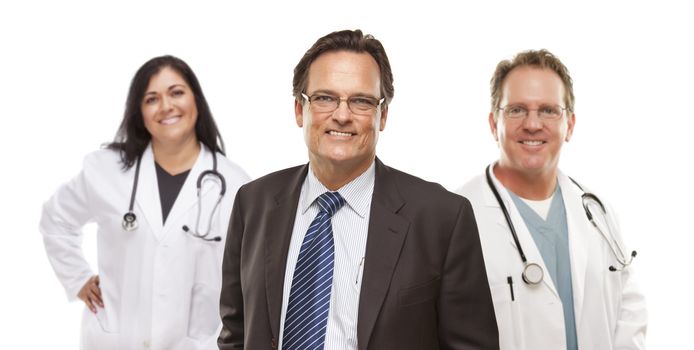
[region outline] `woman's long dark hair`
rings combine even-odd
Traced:
[[[151,140],[151,136],[145,127],[141,107],[146,90],[152,77],[166,67],[173,69],[181,75],[190,87],[194,95],[198,114],[195,126],[197,139],[214,152],[224,153],[224,144],[198,80],[191,68],[182,60],[174,56],[166,55],[151,59],[138,69],[131,82],[126,102],[124,116],[114,141],[105,147],[119,151],[124,170],[131,168],[142,154]]]

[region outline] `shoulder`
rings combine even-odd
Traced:
[[[395,182],[402,197],[408,204],[421,203],[422,206],[435,211],[459,210],[461,206],[468,207],[470,202],[465,198],[446,189],[438,183],[428,181],[391,167],[384,166],[384,171],[388,172],[387,179]]]
[[[273,196],[283,190],[298,177],[305,177],[307,165],[300,165],[270,173],[247,183],[239,189],[239,193],[248,193],[254,196]]]
[[[473,204],[480,201],[482,197],[483,190],[487,188],[487,184],[486,179],[484,174],[479,174],[471,179],[460,187],[454,192],[465,197],[469,199]]]
[[[246,171],[239,165],[222,154],[217,152],[219,170],[225,177],[229,177],[226,182],[230,182],[236,183],[240,186],[250,181],[250,178]]]
[[[383,168],[384,172],[387,172],[387,176],[392,180],[396,181],[399,188],[404,192],[403,195],[416,195],[424,193],[448,196],[453,194],[445,189],[443,186],[435,182],[428,181],[397,169],[384,165]]]
[[[587,205],[592,210],[598,210],[597,206],[601,206],[609,216],[616,216],[612,206],[605,197],[595,192],[588,186],[583,183],[572,178],[560,171],[558,175],[558,181],[565,201],[575,201],[577,208],[580,204],[581,210],[579,212],[586,210],[582,206]],[[588,193],[588,196],[583,196]]]
[[[97,150],[90,153],[85,156],[83,162],[83,170],[86,172],[91,172],[110,173],[117,171],[120,173],[124,172],[123,164],[122,164],[119,152],[115,150],[104,148]]]

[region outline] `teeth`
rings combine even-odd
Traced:
[[[347,137],[348,136],[353,136],[351,135],[353,134],[349,133],[334,131],[330,131],[329,134],[335,136],[343,136]]]
[[[173,117],[165,119],[160,121],[161,124],[168,125],[176,123],[180,118],[180,116],[175,116],[177,117]]]
[[[540,141],[523,141],[522,143],[526,145],[536,146],[539,145],[540,145],[544,142]]]

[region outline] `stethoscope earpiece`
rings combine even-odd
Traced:
[[[183,225],[182,228],[183,231],[192,235],[198,238],[202,239],[206,241],[213,241],[217,242],[221,241],[221,237],[220,236],[216,236],[211,238],[207,238],[206,236],[199,235],[191,231],[187,225]]]

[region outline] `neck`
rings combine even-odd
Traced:
[[[191,139],[178,143],[168,143],[152,141],[152,148],[155,161],[168,173],[172,175],[176,175],[192,168],[197,158],[200,151],[200,145],[196,138],[189,138]]]
[[[531,200],[543,200],[549,198],[553,193],[557,184],[557,169],[555,168],[550,171],[542,171],[535,173],[526,173],[498,163],[493,168],[494,175],[503,185],[507,189],[511,191],[520,197]]]
[[[375,155],[371,160],[371,162],[365,162],[355,166],[352,164],[336,164],[332,162],[322,162],[315,159],[310,159],[310,168],[318,180],[327,188],[331,191],[335,191],[341,188],[365,172],[372,164],[375,158]]]

